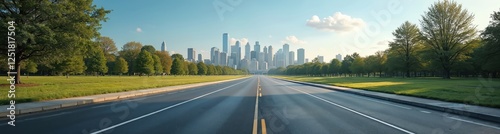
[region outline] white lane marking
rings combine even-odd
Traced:
[[[448,117],[448,118],[460,121],[469,123],[478,125],[492,128],[499,129],[500,131],[500,127],[493,126],[489,125],[476,122],[463,119],[452,117]]]
[[[409,134],[414,134],[414,133],[410,131],[399,127],[386,122],[373,117],[367,115],[354,110],[341,105],[335,103],[322,98],[308,93],[298,89],[281,84],[279,84],[284,86],[295,90],[303,93],[312,97],[328,103],[336,106],[354,113],[362,116],[380,123],[385,125],[396,129],[406,133]],[[276,81],[275,83],[277,83]]]
[[[217,92],[227,89],[234,86],[242,83],[248,80],[248,79],[241,82],[231,85],[227,87],[216,90],[202,95],[185,101],[172,105],[156,111],[140,116],[126,121],[118,124],[114,125],[113,126],[102,129],[95,132],[90,133],[92,134],[96,134],[101,133],[114,128],[124,125],[137,120],[153,115],[166,110],[179,106],[184,104],[201,98]]]
[[[403,106],[397,105],[398,104],[393,104],[377,100],[363,97],[361,96],[357,96],[358,98],[362,98],[363,99],[372,101],[384,104],[393,106],[401,108],[410,110],[411,108]]]
[[[420,112],[429,114],[430,113],[432,112],[421,110]]]
[[[258,97],[259,91],[259,90],[256,90],[256,100],[255,105],[254,116],[253,125],[252,134],[257,134],[258,132],[258,128],[257,130],[258,124],[257,122],[258,118],[258,101],[259,95]],[[257,81],[257,88],[259,89],[260,83],[260,78],[261,77],[257,76],[258,80]]]
[[[66,114],[70,113],[72,112],[64,112],[60,113],[51,115],[44,116],[32,118],[22,120],[22,121],[26,121],[39,119],[53,117]]]

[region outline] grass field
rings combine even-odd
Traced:
[[[467,78],[454,78],[450,80],[447,80],[439,78],[385,78],[351,77],[318,77],[296,76],[272,76],[274,77],[307,82],[324,84],[368,90],[389,93],[404,95],[421,97],[447,101],[456,102],[500,108],[500,79]]]
[[[68,79],[63,76],[30,76],[29,78],[23,77],[21,79],[24,84],[16,86],[16,103],[39,101],[65,98],[110,93],[119,92],[142,89],[151,88],[170,86],[196,83],[216,81],[231,79],[235,78],[244,77],[242,74],[237,76],[162,76],[141,77],[137,76],[124,76],[120,77],[116,76],[103,76],[99,77],[91,76],[70,76]],[[6,105],[10,100],[7,96],[9,88],[8,81],[6,81],[7,77],[0,82],[0,105]]]

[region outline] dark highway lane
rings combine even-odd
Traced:
[[[295,133],[299,134],[306,133],[430,133],[462,133],[466,134],[475,133],[500,133],[500,128],[498,124],[468,118],[436,111],[401,104],[340,92],[309,86],[289,82],[271,78],[264,76],[260,76],[263,96],[259,101],[259,110],[261,118],[264,118],[266,123],[268,132],[279,133]]]
[[[6,125],[7,119],[0,120],[5,123],[0,125],[0,133],[14,133],[18,134],[37,133],[63,134],[74,133],[86,134],[95,133],[114,133],[118,134],[133,133],[163,134],[168,133],[194,134],[217,133],[232,134],[271,133],[275,134],[286,133],[308,134],[353,133],[436,133],[500,133],[500,125],[493,123],[445,113],[426,109],[329,90],[283,81],[260,75],[256,75],[249,78],[172,92],[112,102],[94,104],[26,115],[21,115],[16,118],[16,127]],[[258,110],[256,116],[256,105]]]
[[[125,133],[252,133],[257,86],[257,77],[249,78],[200,87],[168,93],[125,100],[65,109],[35,114],[18,116],[15,127],[4,125],[0,126],[1,133],[14,133],[18,134],[39,133],[59,133],[63,134],[76,133],[95,133],[93,132],[122,134]]]

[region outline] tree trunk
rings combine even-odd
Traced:
[[[21,72],[20,65],[20,61],[18,56],[16,56],[15,63],[15,68],[17,69],[16,71],[17,73],[15,77],[15,83],[17,84],[21,84],[20,78],[21,76],[20,77]]]

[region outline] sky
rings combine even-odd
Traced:
[[[355,0],[225,0],[150,0],[146,1],[132,0],[128,1],[116,0],[94,0],[94,5],[113,11],[107,15],[108,20],[102,23],[101,36],[107,36],[113,39],[119,51],[126,42],[136,41],[146,45],[152,45],[159,51],[162,41],[166,42],[168,51],[182,54],[187,58],[187,48],[194,48],[197,53],[201,53],[204,59],[209,59],[210,48],[216,47],[222,50],[222,33],[229,33],[230,45],[234,45],[234,41],[250,42],[252,50],[256,40],[260,42],[261,49],[270,45],[274,48],[274,53],[286,43],[290,44],[290,51],[295,51],[300,48],[304,48],[306,57],[311,60],[318,55],[323,56],[327,62],[338,54],[344,55],[356,52],[363,56],[367,56],[388,48],[388,42],[393,40],[392,32],[405,21],[420,25],[421,17],[436,0],[379,0],[375,1]],[[455,0],[475,16],[474,23],[478,30],[483,30],[488,25],[492,11],[500,11],[500,0],[481,0],[480,2],[472,0]],[[244,58],[244,43],[241,50]]]

